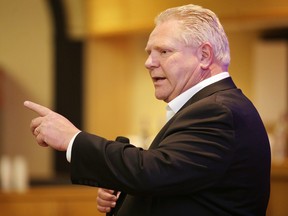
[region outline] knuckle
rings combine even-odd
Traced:
[[[109,212],[110,210],[110,208],[105,207],[101,206],[97,206],[98,211],[99,211],[103,213]]]

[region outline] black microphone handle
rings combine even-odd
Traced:
[[[130,143],[130,141],[127,137],[121,136],[117,136],[117,139],[116,137],[115,141],[123,143]],[[116,213],[115,211],[115,207],[110,209],[112,210],[111,211],[107,213],[106,212],[106,216],[112,216]],[[117,196],[118,191],[115,190],[113,194],[113,195]],[[122,199],[121,202],[123,201]]]
[[[122,143],[130,143],[130,142],[129,138],[122,136],[116,136],[118,137],[114,140]]]

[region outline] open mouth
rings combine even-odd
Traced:
[[[154,83],[156,83],[162,81],[166,79],[165,77],[154,77],[152,78]]]

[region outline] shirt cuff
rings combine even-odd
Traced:
[[[75,139],[76,137],[81,131],[80,131],[74,135],[70,141],[67,148],[66,153],[66,158],[69,163],[71,162],[72,147]]]

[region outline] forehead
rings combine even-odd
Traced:
[[[154,46],[169,45],[185,44],[184,43],[184,41],[181,36],[181,26],[178,21],[174,20],[170,20],[157,25],[151,33],[148,40],[147,44],[146,49],[150,49]]]

